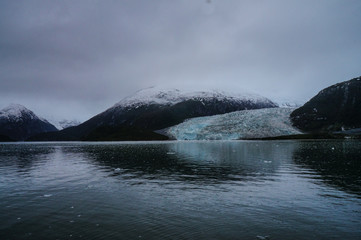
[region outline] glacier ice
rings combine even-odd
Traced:
[[[165,130],[166,134],[178,140],[230,140],[250,138],[258,138],[279,136],[286,135],[300,134],[301,132],[293,126],[289,118],[290,114],[294,109],[290,108],[265,108],[267,109],[247,110],[239,111],[230,113],[206,117],[201,117],[189,119],[182,123],[171,127]]]

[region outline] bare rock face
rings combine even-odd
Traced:
[[[291,119],[295,127],[308,132],[324,132],[341,131],[350,129],[361,128],[361,76],[344,82],[333,85],[321,91],[303,106],[297,109],[291,113]]]

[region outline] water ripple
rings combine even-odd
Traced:
[[[0,144],[0,239],[255,239],[268,236],[272,239],[356,239],[361,237],[361,190],[360,141],[279,141],[261,142],[235,141],[229,142],[94,143]]]

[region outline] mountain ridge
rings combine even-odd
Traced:
[[[182,90],[178,88],[170,87],[166,87],[152,86],[154,87],[145,88],[137,91],[133,94],[124,98],[114,105],[113,107],[134,107],[142,105],[149,105],[153,104],[166,105],[174,105],[180,102],[195,99],[203,100],[216,99],[220,100],[229,99],[233,99],[237,101],[245,100],[246,99],[253,102],[270,101],[270,100],[264,97],[257,94],[244,91],[236,93],[224,91],[214,89],[204,90]]]
[[[107,131],[103,130],[110,128],[119,133],[119,135],[110,137],[112,140],[121,139],[133,139],[133,134],[140,134],[144,133],[144,138],[148,140],[151,135],[158,139],[158,136],[151,134],[150,132],[177,124],[188,118],[203,116],[207,116],[248,109],[254,109],[270,107],[276,107],[278,106],[269,99],[253,94],[247,94],[243,93],[237,96],[218,91],[183,91],[173,88],[169,89],[148,88],[139,91],[132,95],[125,98],[111,107],[91,118],[78,126],[65,129],[57,133],[43,134],[29,140],[95,140],[90,136],[96,136],[96,139],[107,139]],[[122,133],[119,129],[123,129],[124,135]],[[143,139],[140,135],[138,139]]]

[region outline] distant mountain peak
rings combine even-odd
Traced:
[[[81,124],[81,122],[75,119],[70,120],[66,119],[61,119],[63,120],[50,120],[50,121],[58,130],[62,130],[70,127],[79,126],[77,125]]]

